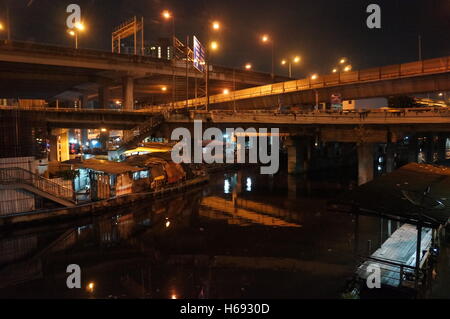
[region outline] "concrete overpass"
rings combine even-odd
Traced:
[[[59,128],[73,128],[96,129],[102,128],[124,130],[129,130],[134,128],[151,120],[157,114],[153,113],[141,113],[123,110],[103,109],[61,108],[48,108],[32,107],[28,108],[4,107],[0,107],[0,117],[8,115],[17,115],[24,117],[33,122],[33,125],[40,127]]]
[[[200,82],[205,76],[190,65],[186,70],[186,63],[182,61],[172,61],[142,56],[129,55],[84,49],[78,49],[40,44],[8,41],[2,40],[0,44],[0,97],[5,98],[48,99],[54,98],[65,99],[88,99],[99,98],[101,106],[105,107],[110,99],[123,99],[124,108],[133,109],[134,99],[152,96],[150,100],[156,103],[163,103],[171,100],[174,94],[178,100],[196,96],[194,91],[196,86],[196,80]],[[232,89],[234,82],[237,88],[241,88],[272,83],[271,75],[251,71],[237,70],[213,65],[210,77],[211,92],[221,92],[224,87]],[[186,73],[189,79],[189,96],[187,92]],[[278,77],[277,81],[287,80],[285,77]],[[166,91],[162,92],[161,87],[167,87]],[[176,88],[173,95],[172,89],[173,84]]]
[[[352,100],[379,97],[383,97],[445,91],[450,90],[450,56],[402,64],[380,67],[363,70],[316,76],[304,79],[272,84],[240,90],[224,94],[213,95],[209,97],[209,103],[210,109],[252,109],[275,108],[282,106],[296,106],[317,105],[330,102],[332,94],[340,94],[343,100]],[[177,102],[173,105],[160,105],[161,108],[169,107],[176,108],[204,108],[207,103],[206,97]]]

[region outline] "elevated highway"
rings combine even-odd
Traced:
[[[0,97],[7,98],[49,99],[51,98],[76,99],[83,95],[92,98],[100,96],[99,89],[106,87],[111,89],[111,98],[123,98],[122,88],[125,78],[133,79],[135,97],[156,95],[155,101],[168,101],[172,97],[171,90],[174,77],[178,78],[176,95],[181,99],[186,97],[186,72],[190,82],[190,96],[195,96],[194,89],[195,85],[194,81],[203,79],[204,75],[190,66],[186,71],[186,64],[182,61],[172,61],[143,56],[120,54],[94,50],[78,49],[42,44],[6,41],[2,40],[0,44]],[[272,83],[270,74],[228,68],[217,66],[212,66],[210,74],[211,84],[211,92],[220,92],[224,87],[232,88],[234,82],[237,88],[241,88]],[[168,88],[166,94],[160,90],[163,86]],[[288,79],[280,76],[276,81],[282,81]]]
[[[352,100],[379,97],[383,97],[444,91],[450,90],[450,57],[443,57],[433,59],[402,64],[373,68],[364,70],[317,76],[303,79],[272,84],[239,90],[225,94],[213,95],[209,97],[209,109],[255,109],[274,108],[284,106],[292,106],[317,105],[321,103],[329,103],[333,94],[339,94],[343,100]],[[160,108],[170,107],[175,108],[204,108],[207,103],[207,98],[198,98],[178,102],[174,104],[161,105]]]

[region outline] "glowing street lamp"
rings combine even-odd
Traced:
[[[251,63],[247,63],[245,66],[246,71],[247,70],[251,70],[252,68],[252,64]]]
[[[75,48],[78,49],[78,37],[80,32],[84,32],[86,29],[86,28],[84,24],[85,23],[79,22],[75,24],[74,28],[70,29],[67,31],[69,35],[75,38]]]
[[[218,42],[216,41],[212,41],[210,44],[210,48],[213,52],[214,51],[218,50],[219,46]]]
[[[347,59],[345,58],[341,58],[339,62],[341,64],[345,64],[347,61]]]
[[[223,92],[224,95],[228,95],[230,92],[230,90],[228,89],[224,89]]]
[[[3,31],[5,29],[4,25],[0,22],[0,31]]]
[[[317,74],[313,74],[312,76],[311,74],[311,80],[315,80],[319,77],[318,76]]]
[[[212,29],[216,31],[219,31],[221,27],[220,22],[216,21],[215,20],[212,24]]]
[[[345,72],[348,72],[352,70],[352,66],[351,65],[347,65],[344,69]]]
[[[271,44],[272,64],[271,75],[273,81],[275,76],[274,73],[274,42],[269,35],[265,34],[261,36],[261,42],[264,44],[270,43]]]
[[[166,21],[171,20],[172,20],[172,38],[173,44],[175,47],[175,18],[173,14],[168,10],[163,10],[161,14],[162,16]]]
[[[292,65],[293,63],[296,64],[300,63],[301,59],[301,57],[299,56],[295,56],[293,59],[288,61],[289,60],[284,59],[281,61],[281,65],[286,66],[284,65],[288,65],[289,73],[289,78],[292,78]]]

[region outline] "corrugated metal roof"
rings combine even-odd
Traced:
[[[105,173],[110,174],[118,175],[130,172],[136,172],[143,171],[144,169],[134,166],[129,165],[125,163],[119,162],[115,162],[103,160],[90,159],[76,165],[81,168],[85,168]]]

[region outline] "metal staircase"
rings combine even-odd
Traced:
[[[118,155],[122,153],[128,149],[135,147],[140,143],[146,138],[150,136],[154,131],[156,129],[164,122],[164,116],[160,115],[161,116],[156,116],[151,119],[147,122],[133,129],[134,134],[128,138],[124,138],[123,142],[117,151]]]
[[[76,192],[70,189],[60,185],[50,180],[26,170],[21,168],[2,168],[0,171],[0,189],[22,189],[67,207],[74,207],[77,203]]]

